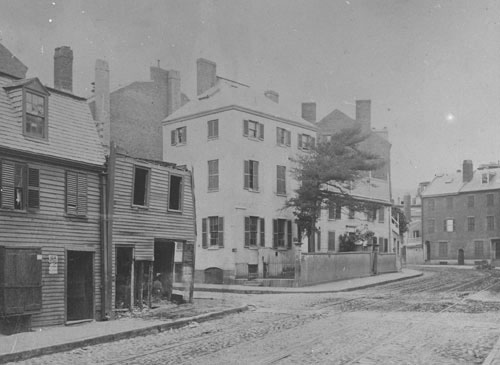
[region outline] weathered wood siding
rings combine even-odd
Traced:
[[[42,251],[42,313],[33,316],[32,321],[33,326],[40,326],[64,324],[66,311],[65,304],[66,251],[70,250],[94,252],[94,305],[95,311],[100,311],[101,291],[101,253],[100,220],[100,199],[99,174],[94,172],[35,162],[10,158],[0,155],[0,160],[14,161],[20,163],[27,163],[29,167],[40,169],[40,209],[36,211],[16,211],[5,209],[0,209],[0,245],[16,247],[40,247]],[[65,212],[65,174],[67,170],[82,172],[87,174],[87,181],[88,189],[87,202],[88,208],[86,218],[76,218],[67,216]],[[57,274],[49,274],[49,255],[57,255]]]
[[[121,245],[134,246],[134,260],[154,260],[154,242],[155,238],[194,242],[195,237],[194,226],[194,206],[191,185],[191,176],[189,172],[142,160],[138,160],[122,155],[117,155],[114,173],[115,178],[114,187],[114,204],[112,222],[113,261],[115,264],[116,246]],[[132,206],[134,175],[134,165],[150,169],[150,180],[147,207]],[[169,183],[170,174],[178,175],[183,177],[182,202],[182,212],[176,212],[168,211]],[[113,275],[116,276],[116,265],[113,264]],[[115,289],[113,284],[113,299]]]

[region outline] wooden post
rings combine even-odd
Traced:
[[[147,295],[148,307],[151,308],[152,308],[152,293],[153,273],[153,262],[148,262],[148,274],[147,291]]]
[[[144,261],[140,261],[139,264],[138,282],[139,292],[139,298],[138,296],[139,303],[139,307],[142,311],[143,307],[143,297],[144,279],[143,281],[144,273]]]

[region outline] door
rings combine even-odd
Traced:
[[[430,261],[431,259],[431,251],[430,242],[428,241],[425,242],[426,257],[426,261]]]
[[[154,278],[158,278],[161,283],[162,288],[161,291],[162,296],[166,296],[169,300],[172,293],[174,274],[175,241],[163,239],[155,239],[154,244],[154,262],[153,266]]]
[[[494,256],[494,259],[499,260],[500,258],[500,240],[496,239],[494,240],[492,240]]]
[[[93,319],[94,305],[93,260],[93,253],[80,251],[67,251],[67,276],[66,299],[66,305],[67,321],[72,321],[88,319]]]
[[[463,249],[459,249],[458,252],[458,265],[464,265],[464,251]]]
[[[133,290],[132,286],[133,282],[132,278],[133,276],[132,270],[133,266],[133,247],[116,247],[116,268],[115,291],[115,308],[118,309],[131,308],[132,301],[131,301]]]

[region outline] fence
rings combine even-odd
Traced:
[[[266,278],[292,279],[294,279],[295,275],[295,263],[264,263],[264,273],[263,277]]]

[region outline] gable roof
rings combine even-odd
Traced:
[[[13,76],[16,78],[25,78],[26,73],[28,68],[4,46],[0,42],[0,72],[9,75]]]
[[[207,115],[227,110],[233,109],[251,113],[265,117],[282,121],[315,131],[318,129],[314,124],[303,119],[299,116],[289,111],[281,105],[272,101],[262,93],[257,92],[248,86],[233,81],[218,77],[216,85],[182,107],[163,120],[163,124],[189,119],[203,115]]]
[[[48,157],[66,161],[94,165],[101,165],[105,162],[104,151],[97,133],[96,125],[92,118],[89,108],[85,100],[65,93],[60,93],[53,89],[48,98],[48,140],[37,140],[26,138],[23,134],[22,109],[22,100],[19,100],[19,93],[9,97],[9,90],[16,86],[37,85],[39,79],[31,79],[14,81],[10,78],[0,76],[0,136],[0,147],[26,153],[34,154],[39,157]]]

